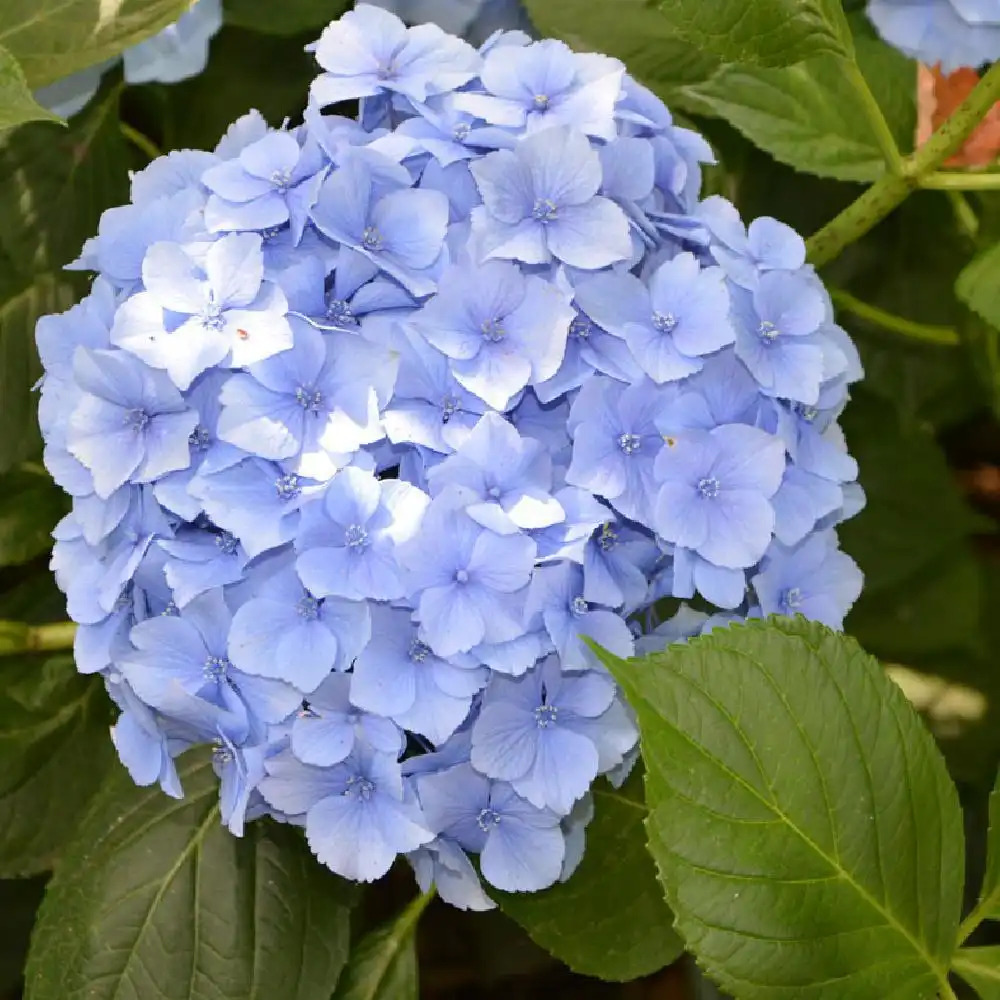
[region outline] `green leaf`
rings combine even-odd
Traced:
[[[280,3],[270,0],[225,0],[225,24],[250,29],[270,35],[292,35],[311,30],[317,33],[330,22],[338,18],[353,5],[352,0],[284,0]]]
[[[723,117],[755,144],[779,160],[803,171],[844,181],[872,181],[884,173],[884,157],[865,102],[842,60],[826,53],[793,66],[773,69],[723,65],[708,81],[684,88],[684,100],[698,110]],[[859,27],[856,56],[863,75],[867,77],[899,144],[911,144],[915,118],[915,75],[912,62]]]
[[[352,953],[338,985],[333,1000],[418,1000],[419,984],[415,934],[419,918],[433,897],[433,893],[428,892],[413,900],[395,919],[367,934]]]
[[[782,991],[798,1000],[925,998],[942,990],[956,942],[963,881],[964,843],[958,799],[934,742],[899,690],[855,641],[800,618],[741,624],[674,647],[664,654],[626,662],[603,656],[638,712],[645,764],[650,848],[680,932],[703,968],[740,1000],[771,1000]]]
[[[7,49],[0,45],[0,132],[31,121],[40,121],[61,122],[61,119],[37,103],[28,87],[23,71],[15,58]]]
[[[643,822],[647,813],[642,799],[641,778],[637,772],[620,791],[601,781],[593,789],[595,814],[586,831],[587,849],[579,868],[568,881],[538,893],[495,894],[503,911],[517,921],[537,943],[576,972],[613,981],[628,981],[649,974],[675,961],[683,947],[673,928],[673,918],[655,882],[655,870],[646,848]]]
[[[957,297],[967,306],[994,327],[1000,329],[1000,241],[976,256],[961,272],[956,283],[955,289]]]
[[[120,87],[111,84],[104,94],[73,120],[69,128],[57,131],[40,124],[24,126],[0,142],[0,243],[22,274],[57,271],[79,255],[84,240],[95,234],[102,211],[128,200],[130,158],[119,129],[118,110]]]
[[[718,59],[679,38],[672,32],[670,22],[644,0],[605,0],[601,4],[590,0],[527,0],[526,6],[540,35],[559,37],[576,50],[600,52],[617,57],[627,65],[630,73],[668,102],[674,102],[678,86],[705,81],[718,67]]]
[[[242,839],[234,837],[219,823],[218,782],[206,755],[184,757],[179,770],[187,796],[179,802],[168,798],[157,788],[137,789],[123,769],[115,772],[103,786],[49,885],[32,940],[26,974],[26,1000],[275,1000],[327,1000],[348,952],[349,900],[342,883],[313,859],[297,831],[267,823],[251,823]]]
[[[987,850],[985,869],[976,910],[983,918],[1000,919],[1000,773],[998,773],[994,786],[989,796]]]
[[[0,996],[20,996],[19,987],[28,950],[30,934],[38,907],[42,899],[46,881],[44,877],[11,881],[0,881],[0,965]]]
[[[173,23],[192,5],[191,0],[48,0],[4,0],[0,13],[0,41],[20,62],[30,88],[36,89],[77,71],[109,59]]]
[[[774,67],[787,66],[822,52],[845,56],[851,54],[850,39],[845,36],[841,21],[842,15],[832,6],[837,0],[734,0],[659,0],[658,8],[667,20],[674,34],[702,51],[716,56],[726,62]]]
[[[953,962],[954,971],[975,988],[982,1000],[1000,1000],[1000,946],[985,946],[987,947],[964,948],[959,951]]]
[[[57,522],[69,510],[66,496],[44,473],[16,470],[0,477],[0,566],[16,565],[24,563],[47,551],[52,545],[51,533]]]
[[[42,372],[34,344],[35,324],[41,315],[69,308],[75,298],[72,286],[59,275],[40,275],[5,299],[0,298],[0,411],[3,415],[3,432],[0,436],[0,473],[40,450],[40,438],[37,425],[36,402],[32,389]],[[0,203],[3,199],[4,185],[0,183]]]
[[[69,655],[46,659],[42,657],[6,658],[0,663],[0,877],[21,877],[50,869],[59,857],[113,761],[113,749],[108,735],[109,703],[103,686],[97,678],[78,675]]]

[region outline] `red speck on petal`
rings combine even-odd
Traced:
[[[237,335],[240,339],[244,341],[249,339],[249,332],[241,328],[237,330]]]

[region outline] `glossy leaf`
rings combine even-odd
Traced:
[[[191,6],[191,0],[75,0],[4,0],[0,13],[0,43],[18,59],[31,89],[39,88],[69,74],[109,59],[174,22]]]
[[[61,122],[59,118],[37,103],[28,87],[23,71],[15,58],[7,49],[0,45],[0,132],[31,121],[42,121]]]
[[[157,788],[137,789],[122,769],[105,783],[49,886],[32,941],[26,975],[26,1000],[272,1000],[327,1000],[348,952],[349,898],[339,880],[314,862],[297,831],[262,823],[251,824],[242,840],[234,837],[219,823],[218,783],[206,754],[186,758],[179,770],[188,796],[180,802],[168,798]]]
[[[673,928],[673,917],[655,881],[655,869],[646,847],[645,814],[640,775],[634,774],[620,791],[601,781],[593,789],[595,815],[586,832],[586,851],[579,867],[569,880],[539,893],[495,894],[503,910],[523,927],[536,942],[576,972],[608,980],[627,981],[647,975],[675,961],[683,947]]]
[[[336,990],[334,1000],[418,1000],[419,986],[415,933],[420,916],[432,898],[432,893],[427,893],[415,899],[393,920],[369,933],[358,944],[352,953]]]
[[[961,812],[939,751],[902,694],[854,641],[803,619],[770,619],[720,630],[655,656],[624,662],[605,654],[605,662],[620,681],[639,716],[645,764],[650,847],[681,935],[702,966],[739,1000],[769,1000],[783,992],[800,1000],[930,998],[943,988],[957,936],[964,858]]]
[[[987,946],[985,947],[965,948],[960,950],[954,961],[954,970],[976,990],[981,1000],[1000,1000],[1000,946]]]

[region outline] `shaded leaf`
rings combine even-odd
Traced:
[[[595,814],[587,829],[587,843],[583,861],[568,881],[538,893],[495,894],[504,912],[517,921],[537,943],[578,973],[616,981],[628,981],[649,974],[675,961],[683,947],[673,928],[673,917],[656,883],[654,866],[648,852],[643,824],[646,814],[639,774],[634,774],[620,791],[602,781],[593,787]]]
[[[28,87],[24,74],[16,59],[7,49],[0,45],[0,132],[31,121],[41,121],[60,122],[61,119],[36,102]]]
[[[46,881],[44,877],[11,881],[0,881],[0,980],[0,995],[5,995],[8,990],[13,994],[21,979],[35,915],[42,899]]]
[[[1000,243],[997,243],[978,255],[961,272],[956,283],[955,292],[959,299],[995,328],[1000,329]]]
[[[191,0],[72,0],[4,0],[0,13],[0,41],[20,62],[30,88],[36,89],[79,70],[111,58],[177,20],[191,5]]]
[[[978,906],[985,917],[996,919],[1000,918],[1000,773],[998,773],[996,781],[989,797],[987,849],[986,863],[982,885],[980,889]]]
[[[1000,946],[985,946],[987,947],[964,948],[959,951],[953,963],[954,970],[971,985],[975,988],[982,1000],[1000,1000]]]
[[[270,35],[292,35],[312,29],[318,34],[328,23],[338,18],[353,5],[352,0],[283,0],[279,4],[273,0],[225,0],[225,24],[250,29]]]
[[[369,933],[361,940],[353,951],[336,990],[334,1000],[418,1000],[419,984],[415,938],[417,924],[423,911],[433,897],[433,893],[426,893],[415,899],[393,920]]]
[[[651,657],[626,662],[603,656],[638,712],[645,764],[650,848],[680,932],[703,968],[740,1000],[771,1000],[782,990],[800,1000],[931,997],[943,988],[956,942],[963,880],[964,846],[958,799],[934,742],[899,690],[855,641],[803,619],[772,619],[732,626]]]
[[[123,770],[116,771],[101,789],[49,886],[32,940],[26,975],[26,1000],[202,1000],[327,1000],[348,952],[349,906],[340,881],[314,861],[297,831],[267,823],[252,823],[243,839],[234,838],[219,822],[218,783],[208,758],[189,755],[179,769],[188,796],[182,802],[169,799],[157,788],[137,789]]]
[[[55,486],[47,476],[38,472],[15,470],[0,477],[0,566],[17,565],[28,561],[48,550],[52,544],[51,533],[57,522],[69,510],[65,494]]]

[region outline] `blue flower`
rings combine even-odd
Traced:
[[[752,565],[760,559],[771,540],[776,517],[770,499],[777,492],[784,470],[784,449],[781,440],[756,428],[735,424],[723,425],[709,432],[687,432],[659,452],[655,472],[661,484],[656,500],[654,522],[657,532],[667,541],[691,549],[719,567],[736,569]]]
[[[963,67],[977,68],[1000,58],[1000,14],[993,0],[869,0],[867,14],[885,40],[908,55],[930,65],[940,64],[942,72],[949,73]]]
[[[311,213],[311,219],[319,230],[329,238],[357,251],[400,282],[414,295],[426,295],[435,290],[435,279],[429,271],[441,255],[449,218],[447,199],[441,192],[409,188],[409,175],[403,168],[387,159],[381,164],[370,153],[368,159],[351,156],[323,182]],[[373,171],[380,166],[382,171],[377,175]]]
[[[468,651],[479,644],[502,642],[516,638],[522,630],[523,595],[519,594],[531,578],[536,551],[535,542],[521,533],[502,535],[481,526],[464,511],[465,499],[454,487],[435,498],[427,509],[419,534],[401,549],[399,557],[407,572],[409,592],[417,598],[417,611],[423,638],[439,656],[446,657]]]
[[[269,804],[289,817],[303,817],[309,846],[320,861],[343,877],[359,881],[374,881],[387,872],[398,854],[411,852],[434,838],[413,794],[403,782],[399,764],[389,755],[374,752],[361,745],[345,760],[330,768],[320,768],[299,762],[288,750],[265,761],[266,776],[260,784],[260,791]]]
[[[607,520],[595,531],[585,550],[583,595],[586,601],[614,608],[623,608],[627,614],[645,604],[649,588],[648,579],[661,554],[652,537],[629,525],[613,520]]]
[[[403,597],[404,591],[396,549],[412,538],[418,528],[427,500],[423,493],[407,483],[396,481],[379,482],[371,473],[349,466],[340,472],[329,483],[320,501],[307,505],[303,512],[303,523],[296,537],[297,570],[305,586],[317,597],[337,596],[352,599],[394,600]]]
[[[198,0],[178,20],[155,35],[126,50],[123,57],[125,81],[131,84],[154,82],[173,83],[195,76],[202,72],[208,60],[209,42],[222,26],[223,16],[221,0]]]
[[[479,69],[480,58],[472,47],[431,24],[409,29],[395,16],[369,4],[362,3],[325,29],[315,48],[317,61],[325,71],[312,83],[311,96],[320,106],[391,92],[400,94],[414,101],[424,101],[430,96],[458,88],[473,78]]]
[[[736,608],[742,604],[746,595],[746,570],[718,566],[699,555],[695,550],[675,546],[673,550],[672,581],[671,596],[691,599],[697,592],[714,605],[726,609]]]
[[[558,880],[565,855],[565,846],[558,815],[550,810],[537,808],[518,796],[508,783],[492,781],[476,772],[470,764],[460,764],[436,773],[421,775],[416,779],[419,798],[429,825],[443,839],[453,841],[466,851],[479,854],[481,875],[492,885],[504,891],[534,891],[548,887]]]
[[[586,793],[600,768],[600,756],[593,737],[615,698],[615,684],[607,675],[592,671],[579,674],[563,674],[556,658],[549,658],[529,673],[517,679],[496,676],[485,693],[482,708],[472,730],[471,765],[489,777],[509,781],[516,792],[538,808],[550,808],[561,816],[569,813],[574,803]],[[622,755],[636,742],[637,732],[630,723],[623,739]]]
[[[464,92],[456,96],[455,105],[495,125],[511,128],[525,128],[528,134],[547,128],[570,126],[596,138],[610,140],[615,139],[614,107],[621,90],[624,67],[618,60],[594,53],[575,53],[562,41],[548,39],[520,48],[503,47],[486,55],[480,75],[484,93]]]
[[[235,665],[246,673],[283,680],[294,685],[299,691],[310,695],[333,670],[346,671],[371,637],[371,622],[367,603],[331,598],[316,598],[302,585],[287,554],[264,558],[253,570],[253,596],[238,608],[234,615],[229,642],[229,655]]]
[[[175,538],[161,539],[158,544],[168,557],[164,564],[164,573],[177,607],[182,607],[201,594],[237,582],[243,578],[248,558],[238,539],[229,532],[219,532],[193,527],[180,530]]]
[[[458,383],[496,409],[506,409],[512,396],[528,384],[534,384],[554,376],[564,356],[567,332],[574,314],[567,301],[554,287],[537,276],[524,276],[515,265],[493,260],[481,266],[461,265],[448,269],[441,277],[439,292],[412,319],[418,331],[433,346],[450,359],[450,368]]]
[[[595,270],[628,258],[632,254],[628,219],[616,204],[598,195],[602,179],[600,159],[584,135],[567,127],[557,127],[525,138],[511,151],[502,149],[472,163],[471,169],[485,204],[472,211],[473,236],[479,242],[481,258],[505,258],[529,264],[547,264],[554,258],[574,267]]]
[[[861,572],[851,558],[839,550],[833,533],[828,531],[811,535],[797,546],[789,548],[777,543],[770,549],[762,564],[761,570],[751,581],[764,614],[802,615],[825,624],[834,629],[842,629],[844,616],[860,594],[863,580]]]
[[[224,360],[236,368],[262,360],[291,346],[294,337],[285,315],[287,303],[279,288],[264,280],[260,237],[251,233],[225,236],[206,251],[203,270],[186,250],[173,243],[157,243],[149,249],[143,263],[143,280],[146,290],[133,296],[118,310],[111,340],[155,368],[165,369],[178,387],[186,390],[197,375]]]
[[[488,674],[472,656],[446,660],[436,655],[418,635],[418,628],[409,609],[377,606],[372,609],[373,630],[372,639],[357,657],[351,679],[350,696],[352,703],[365,710],[388,717],[407,730],[423,735],[437,745],[445,742],[468,717],[473,696],[485,685]]]
[[[106,498],[130,479],[136,482],[150,482],[173,470],[184,468],[189,463],[188,438],[197,424],[197,413],[187,407],[181,395],[164,374],[151,370],[136,359],[120,352],[79,349],[75,356],[74,377],[82,392],[70,419],[66,434],[66,447],[91,473],[97,495]]]

